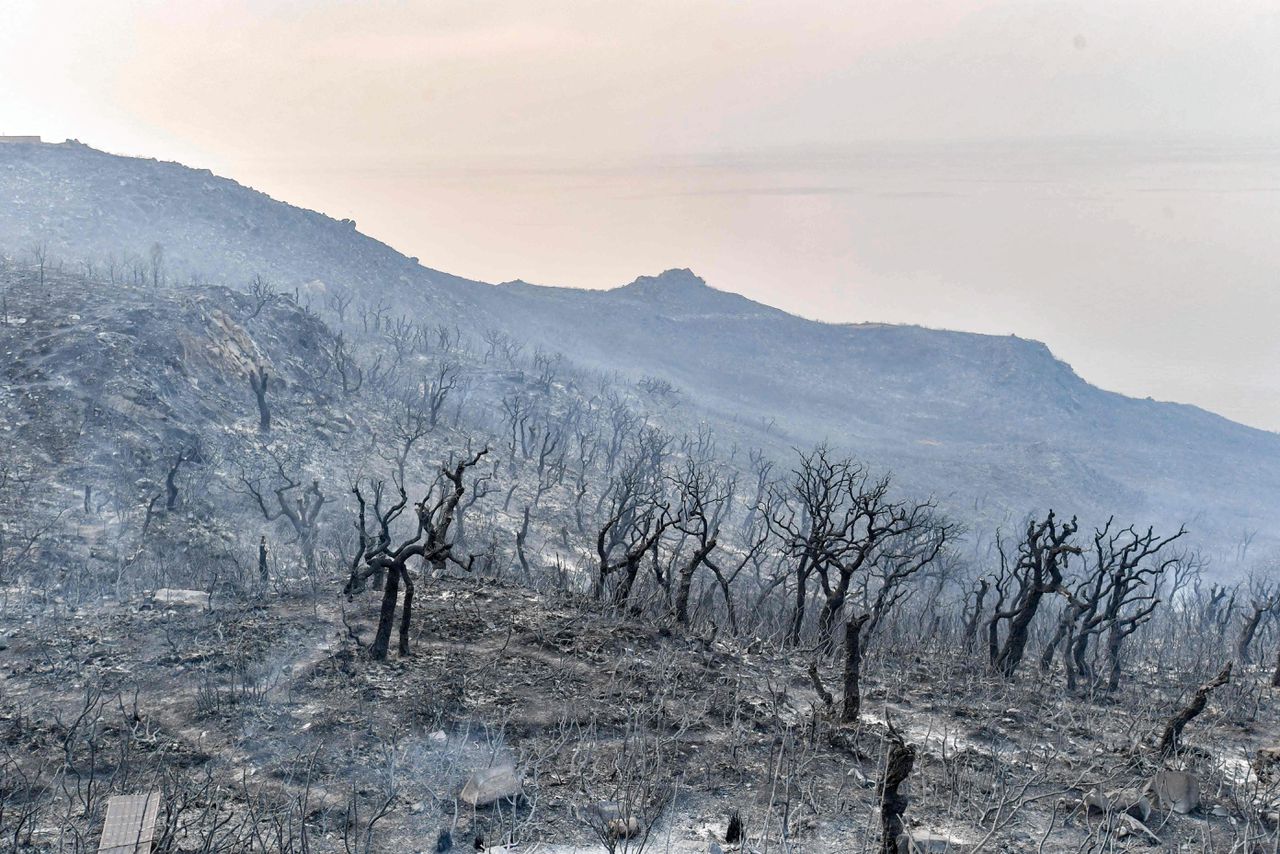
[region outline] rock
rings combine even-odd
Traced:
[[[1105,813],[1111,810],[1112,805],[1111,800],[1108,795],[1096,788],[1085,795],[1083,799],[1083,803],[1087,811],[1091,813]]]
[[[1125,813],[1144,822],[1148,820],[1153,808],[1150,800],[1145,794],[1131,790],[1112,790],[1105,795],[1110,805],[1110,809]]]
[[[1280,747],[1260,748],[1256,753],[1253,763],[1253,769],[1261,781],[1268,782],[1280,776]]]
[[[1140,794],[1125,806],[1125,812],[1130,816],[1135,818],[1144,823],[1149,820],[1153,809],[1150,799],[1144,794]]]
[[[956,854],[970,850],[971,843],[966,840],[955,838],[948,835],[925,830],[915,830],[904,833],[899,839],[899,854]]]
[[[620,818],[611,819],[608,823],[608,830],[609,834],[612,839],[630,839],[640,834],[641,828],[639,820],[635,816],[630,816],[624,819]]]
[[[1195,810],[1200,802],[1200,791],[1198,781],[1194,776],[1186,772],[1162,768],[1153,778],[1148,786],[1148,790],[1161,807],[1180,814],[1187,814]]]
[[[603,829],[610,822],[623,817],[623,810],[618,804],[611,802],[596,802],[589,805],[582,810],[581,819]]]
[[[161,588],[154,591],[150,599],[157,605],[173,607],[207,607],[209,603],[209,594],[203,591],[172,588]]]
[[[641,831],[641,823],[637,817],[629,814],[618,804],[611,802],[599,802],[588,805],[582,812],[581,818],[600,830],[604,831],[612,840],[629,839],[639,835]]]
[[[515,800],[523,794],[522,778],[513,764],[505,764],[475,772],[464,785],[459,796],[464,803],[476,807],[486,806],[502,800]]]

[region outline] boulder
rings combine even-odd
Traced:
[[[1161,769],[1152,779],[1147,789],[1160,807],[1181,814],[1188,814],[1196,809],[1200,802],[1200,791],[1197,778],[1188,772],[1166,769]]]
[[[519,799],[523,792],[522,777],[513,764],[505,764],[474,772],[464,785],[459,797],[465,803],[474,807],[488,806],[499,801]]]

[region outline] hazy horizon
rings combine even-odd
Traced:
[[[1092,383],[1127,394],[1196,404],[1252,426],[1280,430],[1280,337],[1273,332],[1280,253],[1272,237],[1280,221],[1280,65],[1271,46],[1280,35],[1279,10],[1264,2],[1206,11],[1195,4],[943,3],[918,11],[880,3],[725,6],[656,3],[629,9],[554,2],[534,11],[483,4],[403,3],[373,13],[340,3],[121,3],[17,3],[10,35],[0,34],[0,70],[29,84],[0,93],[0,132],[72,137],[107,150],[206,167],[285,201],[357,221],[362,231],[435,268],[476,279],[604,289],[671,267],[691,267],[713,286],[825,322],[905,323],[1039,339]]]

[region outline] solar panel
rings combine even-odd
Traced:
[[[160,792],[146,794],[124,795],[110,798],[98,852],[102,854],[150,854],[160,802]]]

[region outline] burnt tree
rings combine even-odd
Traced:
[[[350,396],[360,389],[364,382],[365,373],[349,349],[343,332],[338,332],[333,339],[332,345],[327,354],[328,358],[325,373],[331,371],[336,375],[339,387],[344,396]]]
[[[165,511],[170,512],[177,507],[179,496],[179,490],[177,482],[181,467],[188,463],[199,463],[201,458],[200,447],[198,443],[183,448],[176,453],[166,475],[165,481],[166,495]],[[88,494],[86,490],[85,500],[86,508],[88,505]]]
[[[353,559],[349,577],[343,591],[348,596],[362,591],[370,576],[382,575],[385,579],[375,638],[369,656],[376,661],[386,660],[402,585],[404,590],[399,627],[398,651],[402,657],[410,654],[409,637],[412,615],[414,587],[408,564],[414,557],[441,570],[450,561],[470,572],[475,556],[464,563],[455,556],[450,531],[458,504],[465,492],[464,476],[489,450],[485,448],[472,456],[463,458],[453,466],[442,465],[438,483],[413,507],[417,527],[412,535],[393,546],[392,526],[407,507],[408,499],[403,487],[399,487],[394,502],[384,507],[384,483],[375,481],[371,488],[371,504],[358,485],[352,489],[358,505],[357,528],[359,547]]]
[[[889,747],[884,774],[877,787],[880,804],[882,830],[880,851],[884,854],[897,854],[901,850],[900,841],[905,829],[903,817],[910,799],[900,792],[900,788],[912,771],[916,754],[914,746],[906,743],[899,732],[889,723]]]
[[[843,695],[842,721],[856,722],[860,709],[860,678],[862,659],[865,649],[864,632],[869,636],[887,615],[913,591],[909,583],[922,570],[936,562],[957,529],[942,520],[930,518],[908,537],[900,537],[886,544],[885,550],[877,556],[862,585],[862,613],[850,616],[846,624],[843,678]]]
[[[261,432],[269,432],[271,425],[271,414],[268,399],[268,392],[269,374],[265,366],[259,366],[249,373],[249,381],[256,398],[260,421],[259,428]]]
[[[1069,555],[1080,555],[1081,549],[1071,540],[1079,528],[1076,519],[1063,523],[1058,522],[1052,510],[1043,521],[1030,520],[1014,555],[1007,555],[1004,545],[1000,542],[1001,571],[995,582],[997,598],[994,612],[988,623],[990,658],[992,667],[1007,679],[1014,676],[1023,658],[1029,638],[1029,630],[1046,594],[1063,592],[1063,575]],[[999,637],[1000,625],[1007,622],[1007,629],[1002,643]]]
[[[286,474],[282,463],[277,461],[279,485],[267,488],[274,498],[274,502],[269,502],[260,481],[241,474],[240,479],[248,495],[253,498],[266,521],[287,520],[295,533],[308,573],[314,575],[316,571],[315,552],[319,529],[318,518],[323,507],[329,501],[323,494],[318,480],[314,479],[304,488],[301,481],[295,480]]]
[[[992,585],[988,578],[979,578],[975,587],[965,595],[962,615],[964,644],[966,649],[971,649],[976,639],[978,629],[983,613],[984,603]]]
[[[451,359],[444,359],[439,363],[431,374],[422,384],[422,399],[426,410],[428,425],[432,428],[436,428],[441,413],[452,391],[458,386],[460,371],[457,362]]]
[[[1162,758],[1175,752],[1179,746],[1181,734],[1186,725],[1204,711],[1209,697],[1213,690],[1229,683],[1232,671],[1232,663],[1228,663],[1214,678],[1200,687],[1193,696],[1192,700],[1169,720],[1162,734],[1157,751]]]
[[[651,460],[643,454],[634,454],[612,481],[606,494],[608,503],[607,516],[596,537],[598,564],[592,591],[593,597],[598,600],[604,596],[613,576],[619,577],[612,587],[611,598],[614,605],[623,606],[629,601],[644,556],[656,547],[666,531],[679,520],[662,494],[660,467],[652,465]]]
[[[890,477],[873,478],[865,467],[851,460],[831,460],[827,447],[821,446],[802,456],[789,487],[776,497],[769,525],[795,563],[795,603],[788,639],[793,644],[798,644],[808,602],[810,580],[817,576],[823,596],[818,622],[820,649],[834,651],[834,629],[843,612],[855,575],[871,568],[876,560],[894,541],[908,540],[936,524],[933,502],[903,502],[890,497]]]
[[[679,512],[680,520],[674,527],[692,542],[691,553],[681,562],[676,570],[674,601],[673,606],[677,622],[683,626],[689,623],[689,603],[694,577],[700,567],[707,564],[711,554],[717,546],[721,521],[730,493],[724,478],[705,464],[689,458],[676,478],[681,507]]]
[[[1256,575],[1251,578],[1249,583],[1250,601],[1236,644],[1237,659],[1243,667],[1252,663],[1251,648],[1258,631],[1266,617],[1280,608],[1280,593],[1272,583],[1263,580]]]
[[[1113,518],[1094,532],[1094,544],[1085,576],[1070,591],[1064,586],[1061,592],[1067,600],[1057,632],[1044,651],[1041,667],[1045,669],[1057,646],[1062,643],[1068,687],[1074,690],[1078,679],[1086,679],[1096,689],[1112,692],[1118,689],[1121,672],[1121,650],[1124,640],[1151,619],[1160,603],[1159,591],[1166,572],[1179,564],[1192,561],[1187,556],[1161,554],[1187,533],[1185,527],[1168,537],[1157,536],[1152,528],[1141,531],[1133,526],[1117,530]],[[1102,658],[1105,673],[1098,672],[1089,654],[1092,649],[1094,659]]]

